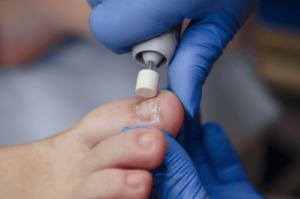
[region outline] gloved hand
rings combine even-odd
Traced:
[[[209,198],[205,189],[190,158],[186,152],[175,139],[174,140],[171,136],[164,132],[166,138],[167,146],[166,154],[164,159],[161,165],[157,168],[151,171],[153,178],[153,190],[150,196],[150,199],[158,198],[163,199],[169,199],[182,198],[191,199],[195,198],[200,199],[209,199]],[[133,129],[125,127],[122,131],[123,132]],[[145,127],[136,127],[139,128],[147,128]]]
[[[157,168],[151,171],[153,178],[153,191],[151,194],[150,199],[158,198],[161,199],[187,198],[207,199],[205,198],[216,199],[261,199],[265,198],[256,191],[248,180],[235,152],[222,129],[216,123],[208,123],[202,128],[197,117],[193,120],[186,119],[183,129],[185,136],[182,143],[186,151],[170,136],[164,132],[167,143],[166,154],[162,164]],[[122,132],[132,129],[130,128],[124,128]],[[136,127],[139,128],[146,128],[144,127]]]
[[[182,21],[185,18],[193,19],[192,22],[186,30],[181,39],[180,43],[169,68],[169,88],[179,97],[188,116],[193,117],[197,110],[201,98],[202,86],[213,64],[220,55],[227,44],[233,37],[257,6],[259,0],[153,0],[149,1],[145,0],[87,0],[93,8],[90,18],[90,26],[93,33],[97,40],[115,52],[121,53],[130,51],[133,44],[140,42],[160,34],[171,28]]]
[[[201,127],[199,118],[195,118],[194,120],[186,119],[184,124],[185,138],[183,144],[186,150],[193,162],[208,194],[211,199],[262,199],[265,198],[256,191],[248,180],[239,160],[237,155],[231,145],[221,127],[214,123],[209,123]]]

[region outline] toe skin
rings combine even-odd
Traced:
[[[76,199],[88,198],[107,199],[117,199],[115,198],[130,199],[134,198],[137,199],[142,199],[147,198],[150,193],[152,185],[152,178],[151,174],[147,171],[139,170],[111,169],[103,169],[105,170],[98,171],[91,174],[86,177],[72,190],[69,198]]]
[[[159,107],[163,107],[160,110],[160,119],[161,121],[160,128],[158,127],[160,129],[171,135],[174,139],[176,137],[181,127],[184,120],[184,111],[180,101],[179,100],[175,94],[169,91],[159,91],[158,97],[161,96],[161,100],[160,97],[159,98]]]
[[[106,139],[93,148],[85,158],[84,163],[87,174],[89,174],[98,170],[106,168],[119,168],[142,169],[147,169],[145,170],[153,169],[160,165],[163,160],[164,156],[166,152],[166,141],[165,137],[162,132],[158,129],[154,128],[143,128],[141,129],[134,129],[111,137]],[[151,141],[148,143],[144,143],[146,139]]]

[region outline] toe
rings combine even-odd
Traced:
[[[69,130],[73,133],[73,137],[76,137],[79,141],[83,140],[89,147],[93,147],[103,140],[113,135],[119,134],[124,127],[146,126],[155,127],[164,131],[171,135],[171,136],[175,138],[183,122],[184,116],[184,112],[180,102],[176,96],[171,91],[159,91],[157,96],[155,98],[147,99],[139,97],[133,98],[129,98],[115,101],[102,106],[94,110],[81,120],[81,121]]]
[[[97,170],[108,168],[120,168],[143,169],[153,169],[160,165],[164,157],[166,149],[166,141],[164,136],[162,132],[155,128],[145,128],[141,129],[135,129],[128,131],[124,133],[113,136],[106,139],[100,143],[90,151],[83,162],[84,163],[84,167],[88,174]]]
[[[138,170],[109,169],[105,169],[100,171],[93,173],[82,180],[73,190],[71,194],[70,198],[75,199],[89,198],[106,199],[113,199],[117,198],[130,199],[134,198],[137,199],[142,199],[147,198],[150,193],[152,185],[152,178],[150,173],[146,171]]]

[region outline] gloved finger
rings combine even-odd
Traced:
[[[102,0],[87,0],[87,1],[91,8],[93,8],[100,4],[101,4]]]
[[[191,158],[200,177],[205,187],[210,187],[210,185],[214,185],[217,183],[212,169],[203,146],[203,127],[201,126],[200,119],[200,111],[197,111],[195,116],[196,117],[192,118],[185,117],[185,120],[183,124],[183,131],[184,139],[184,143],[183,145],[188,154]]]
[[[98,41],[116,53],[122,53],[131,51],[131,46],[137,43],[148,39],[158,35],[170,29],[181,22],[185,18],[180,14],[174,11],[174,1],[167,0],[167,1],[156,0],[150,1],[144,1],[124,0],[118,1],[108,0],[94,8],[90,15],[89,21],[92,33]],[[179,3],[183,4],[183,2],[179,1],[178,2]]]
[[[184,133],[184,124],[183,122],[182,126],[177,135],[175,138],[178,143],[184,148],[184,136],[185,138]],[[161,92],[161,90],[165,90],[169,91],[171,90],[167,87],[164,87],[159,89]]]
[[[170,199],[177,198],[198,198],[200,199],[209,198],[204,187],[190,158],[184,149],[171,136],[164,132],[165,137],[167,142],[167,149],[166,154],[162,163],[159,167],[151,171],[153,178],[153,189],[158,198]],[[131,128],[126,128],[124,130],[128,130]],[[144,128],[142,127],[136,127],[139,128]]]
[[[246,175],[243,169],[238,157],[231,144],[227,138],[224,132],[220,126],[214,123],[207,123],[203,128],[203,145],[211,166],[214,171],[216,179],[221,183],[248,182]]]
[[[201,145],[202,137],[202,128],[200,120],[200,111],[197,111],[195,117],[193,118],[185,117],[183,125],[184,129],[183,128],[184,140],[184,148],[193,160],[194,161],[193,157],[197,158],[198,160],[196,161],[201,162],[202,162],[206,159],[206,155]]]
[[[165,133],[164,132],[167,142],[167,149],[165,157],[161,165],[157,168],[151,171],[153,178],[153,188],[159,199],[160,198],[209,198],[205,189],[202,183],[194,166],[192,161],[184,149],[172,137]]]
[[[193,21],[185,31],[181,39],[180,43],[171,63],[169,68],[168,75],[169,87],[178,97],[182,103],[185,110],[185,114],[190,117],[193,117],[198,109],[202,92],[202,87],[211,69],[213,64],[222,53],[223,49],[232,38],[240,26],[237,26],[228,21],[233,19],[228,19],[227,15],[218,13],[211,13],[210,15]]]

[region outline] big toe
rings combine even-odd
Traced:
[[[168,133],[175,138],[182,125],[184,118],[184,111],[180,102],[176,95],[169,91],[159,91],[156,97],[148,99],[140,97],[128,98],[115,101],[104,105],[94,110],[81,120],[74,128],[76,128],[77,136],[80,140],[85,140],[85,142],[94,145],[100,142],[104,139],[113,135],[120,133],[124,127],[148,126],[157,128]]]
[[[184,112],[180,102],[176,96],[172,92],[168,91],[160,91],[157,97],[154,98],[141,100],[138,104],[135,109],[136,113],[138,119],[141,124],[149,126],[153,126],[162,130],[166,132],[172,136],[172,137],[176,137],[177,134],[180,129],[183,122],[184,116]],[[129,126],[133,126],[136,124],[132,124]]]

